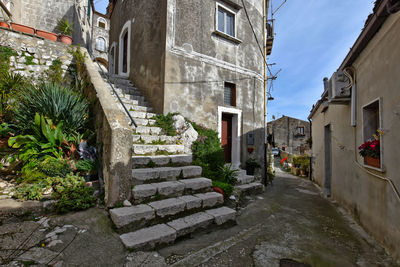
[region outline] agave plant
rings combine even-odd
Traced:
[[[15,118],[18,126],[23,132],[31,132],[36,128],[32,120],[36,113],[43,115],[47,118],[51,119],[54,124],[58,124],[62,122],[65,133],[69,135],[78,131],[83,130],[88,119],[88,104],[84,97],[71,89],[62,87],[56,84],[41,84],[37,87],[32,85],[24,88],[16,97],[13,109]]]
[[[237,169],[232,169],[232,165],[231,164],[227,164],[219,168],[219,172],[218,170],[219,175],[218,177],[220,181],[233,185],[236,184],[237,181],[238,171]]]

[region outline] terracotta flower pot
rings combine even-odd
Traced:
[[[380,168],[380,158],[374,158],[369,156],[365,156],[367,157],[364,157],[365,164],[376,168]]]
[[[11,27],[13,30],[26,33],[34,35],[33,34],[35,33],[35,29],[31,27],[15,23],[11,22]]]
[[[57,34],[50,32],[42,30],[37,29],[36,31],[36,35],[52,41],[57,41]]]
[[[68,45],[71,45],[73,40],[70,36],[62,35],[60,35],[60,42]]]
[[[9,24],[7,22],[3,21],[0,22],[0,27],[9,28],[10,28]]]

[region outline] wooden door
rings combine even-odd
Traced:
[[[232,159],[232,115],[228,114],[223,114],[222,117],[222,127],[221,140],[221,144],[224,150],[225,162],[230,163],[231,163]]]
[[[123,73],[127,73],[128,71],[128,53],[128,32],[126,32],[123,38],[123,54],[122,71]]]

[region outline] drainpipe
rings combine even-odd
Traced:
[[[310,169],[309,174],[309,180],[312,181],[312,158],[313,160],[312,154],[313,156],[312,151],[312,122],[310,118],[308,118],[308,119],[310,126],[310,133],[311,143],[310,147],[311,151],[310,161],[309,168]]]
[[[263,0],[263,41],[264,53],[263,57],[264,69],[264,184],[266,187],[268,182],[267,175],[268,170],[267,147],[267,114],[267,83],[268,79],[267,74],[267,61],[266,57],[267,53],[266,38],[266,29],[268,12],[269,2],[271,0]]]

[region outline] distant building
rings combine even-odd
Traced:
[[[361,225],[400,260],[400,188],[399,156],[400,140],[400,48],[400,1],[376,0],[373,12],[368,18],[363,30],[338,70],[338,75],[333,75],[331,81],[325,80],[325,89],[320,100],[314,105],[309,116],[312,121],[312,136],[313,178],[324,190],[326,194],[350,211]],[[359,154],[359,147],[366,141],[379,138],[380,146],[377,150],[378,157],[370,159]],[[343,77],[343,72],[347,72],[347,78]]]
[[[107,71],[108,67],[108,58],[109,36],[110,22],[109,18],[105,15],[95,11],[93,18],[93,28],[92,26],[93,31],[92,33],[93,37],[92,48],[92,52],[93,58],[104,66]]]
[[[273,144],[273,146],[278,148],[284,151],[295,154],[303,154],[310,149],[308,143],[307,143],[310,137],[310,123],[306,121],[286,116],[283,116],[280,118],[267,123],[267,130],[269,137]]]

